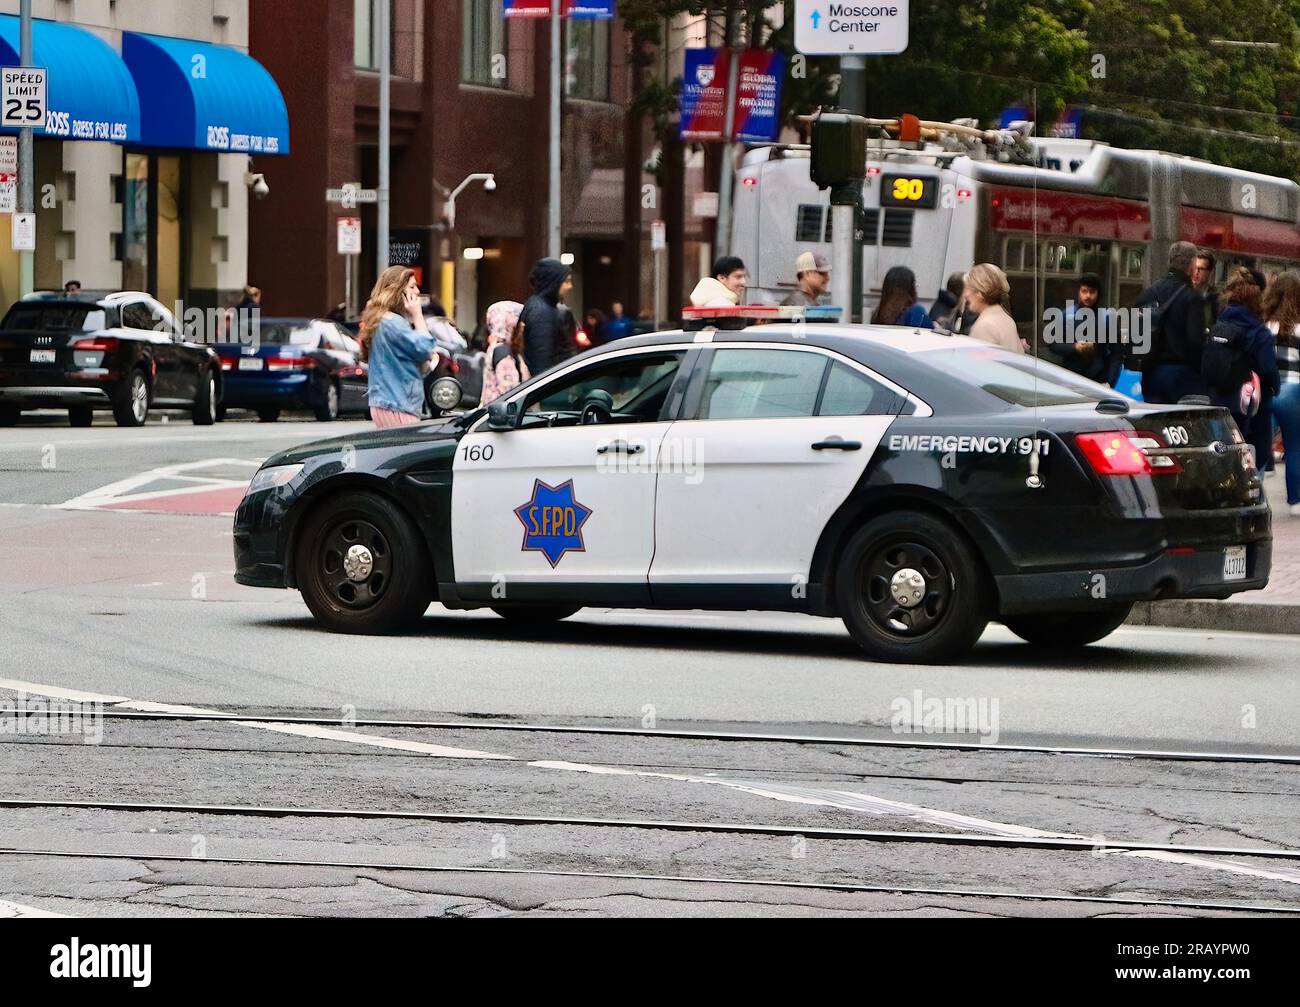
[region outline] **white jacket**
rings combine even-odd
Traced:
[[[737,305],[739,301],[739,296],[726,287],[722,282],[712,276],[702,278],[691,293],[690,298],[691,304],[696,307],[728,307]]]

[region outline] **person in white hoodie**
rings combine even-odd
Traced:
[[[746,288],[748,276],[746,268],[742,260],[734,256],[722,256],[715,261],[712,271],[712,275],[702,278],[691,293],[690,298],[691,304],[696,307],[730,307],[740,304]]]

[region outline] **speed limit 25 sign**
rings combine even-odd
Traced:
[[[46,118],[47,72],[45,68],[25,67],[2,67],[0,71],[0,127],[44,129]]]

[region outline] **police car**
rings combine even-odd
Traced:
[[[813,324],[803,319],[749,325],[711,316],[697,328],[620,339],[559,364],[483,408],[449,419],[314,443],[275,454],[255,475],[234,519],[236,579],[244,585],[298,589],[321,625],[349,634],[388,632],[418,620],[433,599],[452,609],[487,608],[538,630],[585,607],[794,611],[840,618],[870,659],[933,664],[962,657],[995,619],[1032,644],[1064,648],[1097,641],[1119,626],[1139,599],[1221,597],[1266,586],[1271,560],[1270,514],[1250,455],[1227,411],[1199,406],[1161,407],[1137,403],[1055,366],[959,336],[886,326]]]

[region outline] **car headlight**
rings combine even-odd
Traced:
[[[286,484],[296,477],[304,469],[304,464],[296,464],[265,467],[257,472],[250,483],[246,495]]]

